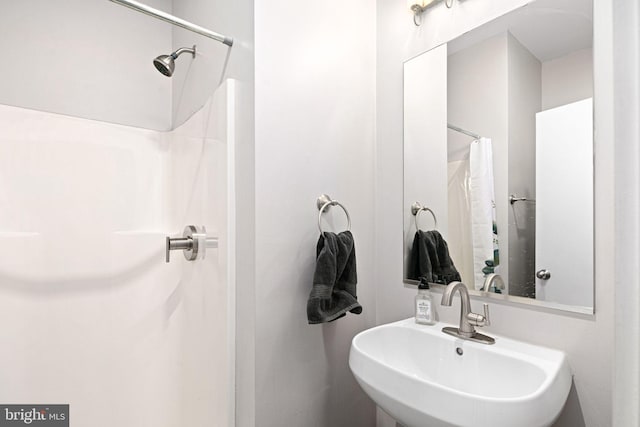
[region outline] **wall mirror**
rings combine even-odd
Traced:
[[[460,279],[475,295],[589,314],[593,313],[594,301],[593,140],[593,3],[588,0],[549,1],[538,0],[487,23],[455,39],[408,60],[404,65],[404,281],[413,284],[420,277],[427,277],[430,282],[443,284]]]

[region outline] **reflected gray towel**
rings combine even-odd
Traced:
[[[309,324],[329,322],[345,316],[347,311],[357,314],[362,313],[362,306],[357,302],[356,288],[357,278],[354,240],[350,230],[338,234],[325,232],[320,236],[317,245],[317,257],[312,289],[307,304],[307,314]]]
[[[415,233],[410,261],[411,263],[409,270],[409,279],[417,280],[421,277],[426,277],[429,282],[447,284],[453,281],[461,281],[461,277],[454,265],[453,261],[450,256],[447,243],[438,231],[434,230],[425,232],[421,230]]]

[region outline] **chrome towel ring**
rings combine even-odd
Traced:
[[[418,218],[420,214],[421,213],[425,211],[429,212],[432,216],[434,221],[434,228],[438,229],[437,228],[437,224],[438,225],[436,216],[434,212],[429,208],[425,206],[422,206],[420,202],[416,202],[412,204],[411,208],[411,212],[414,217],[416,229],[418,232],[420,229],[418,225]]]
[[[345,206],[336,200],[332,200],[329,195],[323,194],[317,198],[316,204],[319,210],[318,219],[318,227],[321,234],[324,232],[321,226],[321,222],[322,214],[332,206],[337,206],[341,207],[345,214],[347,218],[348,223],[347,227],[347,231],[350,231],[351,227],[351,221],[350,216]]]

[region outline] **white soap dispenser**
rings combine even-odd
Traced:
[[[415,323],[421,324],[432,325],[436,323],[435,318],[435,308],[427,279],[425,277],[421,277],[418,287],[418,294],[415,298]]]

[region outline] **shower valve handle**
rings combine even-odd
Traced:
[[[184,230],[182,238],[173,238],[166,236],[165,261],[170,263],[170,252],[173,250],[182,250],[185,257],[188,261],[193,261],[199,258],[203,259],[207,248],[218,248],[218,238],[207,238],[205,227],[198,227],[191,225],[187,225]]]
[[[167,235],[166,240],[165,260],[168,264],[170,261],[170,251],[175,250],[183,250],[187,259],[191,260],[189,256],[187,256],[187,251],[192,252],[193,246],[193,239],[189,238],[172,238]]]

